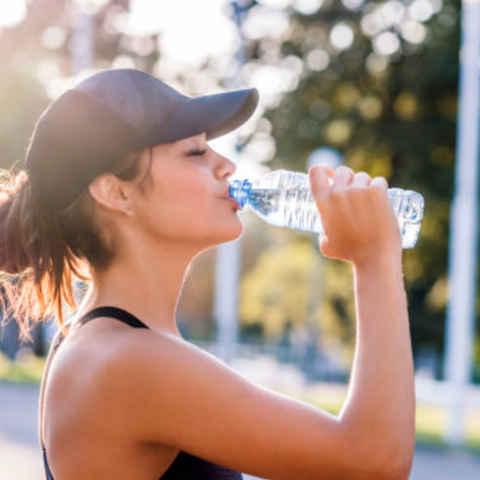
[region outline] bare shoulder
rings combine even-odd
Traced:
[[[95,368],[91,379],[98,387],[95,401],[99,415],[124,424],[125,430],[139,444],[156,444],[174,447],[219,465],[263,478],[309,480],[335,478],[373,478],[378,471],[378,460],[360,447],[362,442],[351,438],[338,418],[309,404],[267,389],[247,379],[211,354],[193,344],[179,338],[147,330],[138,329],[126,335],[118,335]]]
[[[147,390],[154,394],[159,394],[165,403],[177,396],[179,392],[185,391],[181,386],[188,382],[187,388],[196,388],[197,383],[205,382],[207,376],[209,382],[219,385],[227,377],[234,377],[246,386],[249,382],[219,359],[208,352],[187,341],[169,334],[162,333],[151,330],[136,329],[125,334],[117,335],[97,360],[94,373],[97,385],[111,385],[111,387],[121,389],[126,395],[122,398],[135,397],[136,393]]]

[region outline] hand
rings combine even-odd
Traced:
[[[324,256],[352,262],[358,265],[365,264],[379,258],[396,259],[401,259],[402,249],[402,240],[396,216],[389,202],[387,191],[389,185],[384,177],[371,178],[365,171],[356,173],[351,169],[345,166],[341,166],[334,170],[327,166],[318,165],[309,168],[309,175],[312,192],[319,210],[324,231],[319,237],[320,250]],[[328,179],[333,179],[331,186]]]

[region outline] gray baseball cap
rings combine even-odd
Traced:
[[[233,130],[250,118],[258,103],[258,91],[254,88],[196,97],[187,97],[151,75],[136,69],[110,69],[92,75],[66,91],[49,104],[36,123],[27,148],[25,163],[32,189],[43,208],[54,214],[66,207],[99,175],[115,168],[116,164],[130,151],[179,140],[205,132],[208,140],[221,136]]]

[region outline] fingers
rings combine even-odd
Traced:
[[[372,181],[371,185],[377,185],[385,189],[386,191],[388,188],[388,184],[387,180],[383,177],[375,177]]]
[[[378,185],[384,189],[388,189],[388,183],[384,177],[376,177],[372,179],[365,171],[355,172],[351,169],[345,166],[342,166],[337,168],[335,172],[335,176],[334,185],[342,187],[346,186],[357,187],[365,187],[374,185]]]
[[[342,165],[335,170],[335,174],[332,186],[334,188],[340,187],[344,187],[350,185],[353,181],[355,177],[355,172],[348,167]]]
[[[320,201],[327,196],[330,187],[329,178],[333,176],[334,172],[332,168],[326,165],[316,165],[309,168],[309,176],[312,192],[314,197],[319,201]]]
[[[335,170],[327,165],[317,165],[309,168],[310,181],[314,195],[317,199],[321,199],[326,196],[329,186],[333,187],[334,189],[348,186],[357,187],[364,187],[377,185],[384,189],[388,189],[388,183],[384,177],[375,177],[372,179],[365,171],[355,172],[349,167],[342,165],[335,169]]]
[[[370,185],[372,181],[371,177],[365,172],[361,171],[357,173],[356,173],[353,181],[351,185],[357,187],[365,187]]]

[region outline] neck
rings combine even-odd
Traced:
[[[145,242],[136,242],[132,240],[128,245],[141,245],[141,248],[122,247],[116,249],[122,253],[117,255],[109,267],[103,271],[92,273],[92,284],[88,293],[79,308],[81,314],[95,307],[109,305],[125,309],[137,317],[151,328],[174,335],[181,338],[177,325],[175,315],[178,302],[187,271],[193,259],[201,250],[197,246],[182,244],[178,241],[168,241],[151,243]]]

